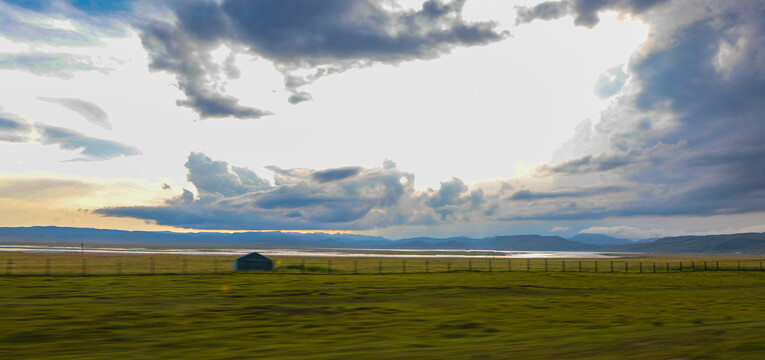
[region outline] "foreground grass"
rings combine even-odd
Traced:
[[[638,274],[634,273],[457,272],[429,274],[343,275],[251,274],[20,277],[0,277],[0,359],[101,359],[119,356],[132,359],[186,358],[191,359],[231,359],[244,357],[289,358],[466,358],[496,359],[515,358],[634,359],[762,359],[765,354],[765,272],[714,272]]]

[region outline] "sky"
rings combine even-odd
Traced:
[[[136,230],[251,230],[340,231],[396,238],[533,234],[569,236],[593,232],[632,240],[687,234],[765,232],[765,4],[761,1],[601,0],[525,1],[497,0],[391,0],[27,1],[0,0],[0,226],[65,226]]]

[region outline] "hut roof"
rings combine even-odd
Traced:
[[[236,259],[237,261],[241,260],[246,261],[271,261],[271,259],[256,252],[252,252],[254,253],[247,254],[240,257]]]

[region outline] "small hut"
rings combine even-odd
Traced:
[[[258,253],[255,252],[242,256],[234,260],[232,264],[232,271],[244,271],[248,272],[253,271],[273,271],[274,265],[272,260]]]

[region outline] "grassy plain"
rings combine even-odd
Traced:
[[[236,359],[244,357],[271,358],[473,358],[490,359],[525,358],[588,359],[762,359],[765,354],[765,272],[749,271],[642,273],[513,271],[503,272],[396,273],[357,275],[348,270],[330,275],[289,273],[156,275],[48,276],[0,276],[0,359],[100,359],[118,357],[129,359]]]
[[[649,272],[662,272],[732,270],[744,270],[759,271],[764,270],[765,260],[762,255],[729,255],[717,256],[706,254],[688,255],[653,255],[649,257],[633,254],[628,257],[612,259],[540,259],[489,257],[477,258],[455,257],[414,257],[404,258],[365,256],[361,257],[300,257],[278,256],[272,257],[277,263],[276,271],[287,273],[379,274],[458,271],[530,271],[605,272]],[[198,274],[228,272],[235,256],[146,254],[50,253],[22,253],[0,252],[0,275],[116,275],[139,274]]]

